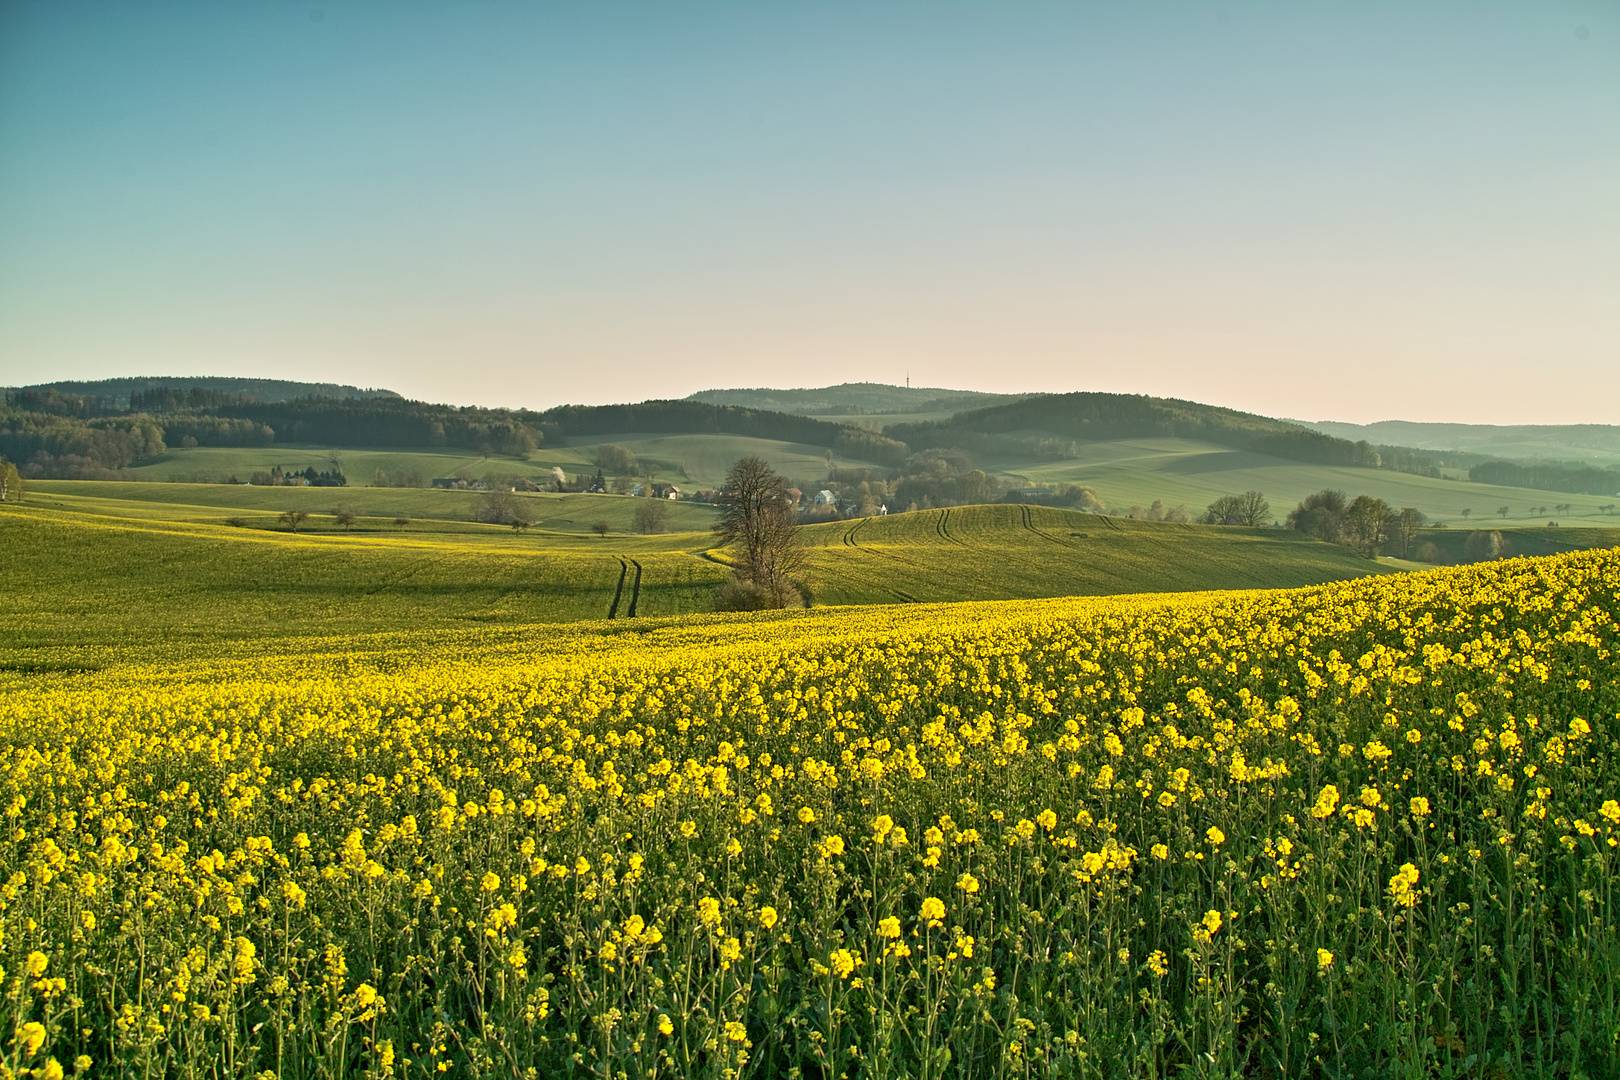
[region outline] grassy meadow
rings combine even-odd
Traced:
[[[817,604],[936,602],[956,600],[1296,586],[1393,571],[1390,561],[1374,562],[1350,551],[1283,530],[1145,522],[1033,506],[997,505],[930,510],[805,527],[808,552],[806,576]]]
[[[656,479],[695,489],[719,487],[730,465],[743,456],[760,456],[786,475],[817,478],[826,474],[825,448],[728,434],[625,434],[599,438],[573,437],[564,446],[543,446],[525,459],[483,455],[455,449],[362,449],[279,443],[264,447],[242,448],[217,447],[171,448],[159,455],[123,469],[136,481],[223,483],[232,475],[245,482],[254,472],[280,466],[287,471],[340,469],[348,478],[352,488],[371,484],[376,472],[418,472],[429,480],[440,477],[470,479],[523,476],[545,481],[554,466],[571,475],[596,473],[596,447],[604,442],[626,446]]]
[[[712,506],[671,503],[670,533],[643,537],[629,532],[637,499],[603,495],[520,495],[539,523],[525,531],[471,521],[479,493],[415,489],[326,489],[46,480],[23,506],[0,509],[9,572],[0,581],[0,601],[9,615],[0,648],[21,652],[7,663],[23,668],[93,662],[61,657],[63,649],[117,644],[136,618],[147,641],[251,641],[296,635],[371,634],[396,630],[654,617],[711,611],[728,574],[725,552],[714,550]],[[1292,533],[1129,521],[1034,507],[990,505],[807,527],[806,585],[813,605],[853,605],[1302,585],[1389,571],[1392,567]],[[285,509],[307,509],[311,516],[294,535],[278,519]],[[348,531],[330,513],[340,500],[363,516]],[[606,538],[589,529],[598,520],[613,525]],[[213,505],[169,500],[207,498]]]
[[[1382,470],[1312,465],[1193,440],[1164,438],[1079,442],[1077,458],[1051,461],[983,454],[980,465],[1031,484],[1070,483],[1089,486],[1116,512],[1161,500],[1167,508],[1182,504],[1195,517],[1217,497],[1255,489],[1265,492],[1278,519],[1309,493],[1330,487],[1381,498],[1395,507],[1412,506],[1453,528],[1545,527],[1550,519],[1566,526],[1620,525],[1620,519],[1600,510],[1617,499],[1472,483],[1464,479],[1437,479]],[[659,480],[694,490],[719,487],[728,466],[744,455],[760,456],[783,474],[810,485],[827,474],[825,448],[729,435],[626,434],[600,438],[571,438],[564,447],[543,447],[525,459],[482,456],[454,450],[360,450],[281,444],[260,448],[176,448],[123,470],[131,481],[160,483],[206,481],[193,487],[217,487],[231,475],[245,481],[254,472],[280,465],[289,470],[340,468],[351,482],[341,499],[357,506],[358,493],[371,485],[376,472],[417,472],[427,478],[529,477],[544,483],[555,466],[571,476],[595,473],[596,446],[609,442],[625,446]],[[392,489],[399,493],[395,505],[424,507],[415,516],[433,516],[432,509],[454,503],[414,503],[411,489]],[[919,420],[927,417],[899,415],[844,418],[878,428],[886,420]],[[40,492],[67,492],[60,481],[33,481]],[[211,494],[162,501],[221,503],[222,496]],[[837,456],[839,466],[863,466],[871,463]],[[1574,507],[1568,515],[1555,513],[1552,508],[1567,503]],[[115,498],[155,498],[119,492]]]
[[[346,505],[361,515],[352,533],[451,531],[484,537],[502,536],[509,528],[479,524],[474,520],[485,493],[442,489],[271,487],[99,481],[41,481],[31,482],[29,505],[105,516],[216,524],[239,518],[250,528],[284,528],[277,520],[284,511],[301,510],[313,516],[300,530],[316,532],[343,531],[331,517],[338,505]],[[515,493],[510,496],[533,516],[535,534],[590,534],[596,523],[606,521],[613,533],[630,533],[637,503],[631,498],[591,494]],[[668,503],[668,528],[673,532],[707,531],[712,527],[717,510],[704,503],[673,501]],[[403,516],[411,519],[408,525],[395,524]]]
[[[1599,507],[1617,502],[1615,497],[1586,496],[1433,478],[1384,470],[1312,465],[1185,439],[1139,439],[1078,443],[1079,458],[1057,461],[994,459],[994,468],[1039,483],[1072,483],[1090,486],[1112,509],[1121,510],[1133,504],[1148,505],[1157,498],[1169,506],[1184,504],[1195,516],[1220,495],[1259,489],[1266,494],[1275,515],[1281,518],[1308,494],[1327,488],[1379,497],[1395,507],[1410,506],[1454,529],[1545,526],[1550,519],[1562,525],[1620,526],[1620,517],[1605,515]],[[1574,505],[1573,514],[1555,514],[1551,508],[1566,503]],[[1532,507],[1549,507],[1546,515],[1530,513]],[[1506,518],[1496,512],[1504,504],[1509,509]]]
[[[276,532],[164,521],[109,520],[100,516],[32,510],[0,514],[9,572],[0,581],[0,602],[7,614],[0,661],[16,668],[92,663],[105,647],[134,642],[157,647],[228,640],[244,643],[303,635],[361,634],[488,624],[528,624],[710,611],[725,568],[673,547],[681,537],[628,538],[514,536],[511,530],[481,525],[485,535],[429,533],[368,536]]]

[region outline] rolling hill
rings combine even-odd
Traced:
[[[783,389],[714,389],[691,394],[685,400],[713,404],[818,416],[900,415],[924,413],[954,414],[959,411],[1022,400],[1027,395],[888,385],[861,381],[820,388]]]
[[[809,578],[816,604],[918,602],[1299,586],[1389,572],[1393,567],[1287,531],[1135,521],[1036,506],[996,505],[931,510],[805,527]]]
[[[1599,465],[1620,463],[1620,426],[1595,424],[1573,425],[1486,425],[1400,421],[1392,420],[1363,425],[1327,421],[1301,422],[1303,426],[1344,439],[1394,443],[1436,451],[1456,451],[1492,458],[1582,461]]]
[[[616,495],[523,495],[543,522],[526,532],[468,521],[476,496],[467,492],[367,489],[351,493],[360,519],[348,533],[329,514],[334,490],[61,481],[21,506],[0,506],[0,540],[8,553],[7,574],[0,575],[1,647],[23,666],[66,663],[53,649],[79,653],[125,641],[133,624],[153,640],[207,642],[485,624],[514,625],[711,611],[729,573],[709,531],[713,510],[691,505],[674,507],[676,534],[594,536],[587,524],[604,518],[625,529],[638,500]],[[1139,522],[1041,508],[1003,505],[957,508],[806,527],[809,593],[816,606],[1290,586],[1357,577],[1390,569],[1338,548],[1278,530],[1254,530]],[[277,523],[279,510],[302,504],[316,514],[296,535]],[[202,493],[221,497],[216,506],[174,501]],[[404,528],[392,520],[403,512],[414,517]]]

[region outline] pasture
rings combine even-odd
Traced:
[[[994,468],[1041,484],[1068,483],[1089,485],[1111,509],[1122,510],[1134,503],[1146,506],[1158,498],[1167,506],[1182,504],[1195,516],[1218,496],[1256,489],[1265,493],[1279,520],[1309,493],[1328,488],[1378,497],[1395,507],[1411,506],[1454,529],[1544,526],[1554,518],[1562,525],[1620,526],[1620,518],[1604,514],[1599,507],[1620,501],[1613,497],[1585,496],[1433,478],[1384,470],[1313,465],[1186,439],[1137,439],[1079,443],[1077,459],[1053,461],[1006,458],[985,459]],[[1575,507],[1570,514],[1555,514],[1551,508],[1566,503]],[[1548,507],[1547,514],[1531,513],[1531,507]],[[1509,509],[1505,518],[1496,512],[1504,504]]]
[[[802,531],[809,548],[806,575],[816,603],[835,604],[914,602],[1295,586],[1390,572],[1394,567],[1289,531],[1146,522],[1033,506],[997,505],[931,510],[809,526]]]

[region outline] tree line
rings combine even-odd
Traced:
[[[1520,464],[1507,461],[1493,460],[1473,466],[1469,471],[1470,480],[1478,483],[1603,496],[1620,494],[1620,471],[1610,468],[1600,468],[1578,463],[1536,463]]]
[[[0,407],[0,451],[34,475],[64,478],[98,478],[176,446],[254,446],[306,442],[345,447],[458,448],[493,456],[523,457],[547,443],[558,444],[570,434],[583,437],[628,433],[727,434],[803,443],[896,465],[908,451],[904,444],[875,433],[808,417],[690,401],[655,401],[612,406],[561,406],[545,411],[440,405],[391,396],[353,397],[306,397],[267,401],[246,394],[206,387],[164,386],[130,391],[128,407],[116,406],[109,397],[37,388],[5,391]]]
[[[1427,522],[1425,515],[1413,507],[1394,508],[1381,499],[1363,494],[1351,499],[1342,490],[1325,489],[1304,498],[1286,518],[1287,527],[1325,541],[1350,547],[1370,557],[1376,557],[1386,544],[1394,543],[1402,558],[1410,557],[1415,542]]]

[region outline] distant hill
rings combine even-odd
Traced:
[[[1408,448],[1353,441],[1309,429],[1296,423],[1180,399],[1106,393],[1078,393],[1038,395],[1003,404],[961,412],[945,420],[886,425],[883,434],[916,450],[928,447],[955,447],[978,453],[1016,452],[1020,446],[1036,453],[1057,453],[1062,448],[1042,449],[1052,438],[1085,441],[1137,438],[1174,438],[1200,440],[1281,458],[1318,464],[1390,469],[1438,476],[1438,466],[1426,455]]]
[[[947,389],[897,386],[879,383],[861,382],[817,388],[793,389],[712,389],[690,395],[684,400],[807,415],[845,415],[927,413],[956,411],[1017,401],[1029,395],[1001,394]]]
[[[1436,451],[1454,451],[1486,457],[1517,459],[1543,459],[1605,463],[1620,462],[1620,426],[1595,424],[1577,425],[1485,425],[1417,422],[1393,420],[1364,425],[1327,421],[1298,421],[1302,426],[1344,439],[1403,445]]]
[[[388,389],[360,388],[349,385],[246,378],[149,376],[88,381],[64,381],[34,384],[16,389],[72,395],[96,399],[117,408],[128,408],[132,394],[161,389],[200,389],[219,394],[251,398],[267,403],[275,403],[312,396],[331,398],[400,398],[399,394]]]

